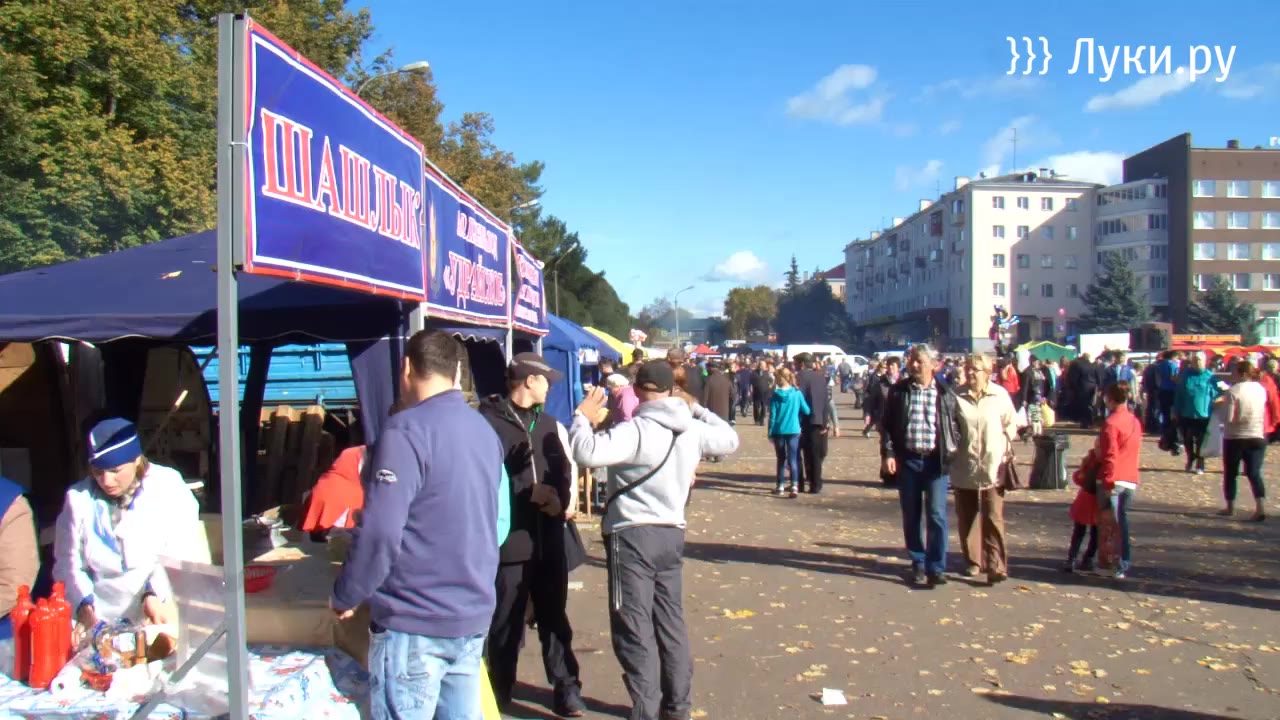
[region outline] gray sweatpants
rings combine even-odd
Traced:
[[[682,604],[683,529],[666,526],[635,526],[612,533],[606,541],[612,642],[616,657],[624,672],[624,680],[632,701],[630,720],[687,720],[691,712],[692,658]]]

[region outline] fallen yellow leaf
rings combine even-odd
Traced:
[[[726,608],[723,612],[723,617],[730,619],[743,619],[755,616],[754,611],[747,609],[735,611]]]

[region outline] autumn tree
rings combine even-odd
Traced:
[[[731,338],[744,338],[754,332],[762,333],[767,335],[777,311],[777,295],[768,285],[760,285],[752,288],[733,288],[728,294],[725,301],[724,310],[726,321],[726,334]]]

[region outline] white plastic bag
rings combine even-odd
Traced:
[[[1205,458],[1214,458],[1222,456],[1223,436],[1223,426],[1221,413],[1215,410],[1210,416],[1208,429],[1202,445],[1200,455]]]
[[[1029,426],[1028,418],[1025,406],[1017,409],[1015,416],[1015,427],[1020,430]]]

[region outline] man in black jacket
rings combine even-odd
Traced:
[[[950,388],[935,378],[936,354],[927,344],[917,344],[908,351],[906,363],[907,376],[891,386],[882,409],[880,442],[882,462],[882,474],[896,476],[903,519],[905,543],[912,562],[911,582],[917,586],[934,586],[947,584],[944,576],[948,539],[947,493],[948,481],[945,470],[958,446],[959,435],[957,398]],[[927,515],[927,545],[922,522],[922,515]]]
[[[753,415],[756,426],[766,425],[770,409],[774,386],[774,377],[766,361],[760,361],[752,374],[751,383],[751,395],[753,403]]]
[[[807,353],[801,353],[796,359],[799,370],[796,382],[810,408],[810,414],[801,417],[801,430],[800,445],[802,470],[798,490],[805,493],[806,481],[810,495],[820,493],[823,485],[822,468],[828,449],[827,426],[827,413],[830,389],[825,376],[814,368],[815,362],[813,357]]]
[[[553,687],[554,712],[565,717],[581,717],[586,709],[582,700],[578,663],[571,647],[572,631],[566,611],[570,554],[577,550],[566,545],[565,509],[572,506],[569,456],[559,438],[556,419],[541,412],[550,386],[564,377],[535,352],[515,355],[508,370],[508,396],[490,396],[478,408],[501,438],[512,493],[510,534],[501,548],[497,579],[497,604],[487,643],[488,671],[499,706],[509,704],[517,677],[518,657],[523,644],[527,603],[532,600],[548,681]]]

